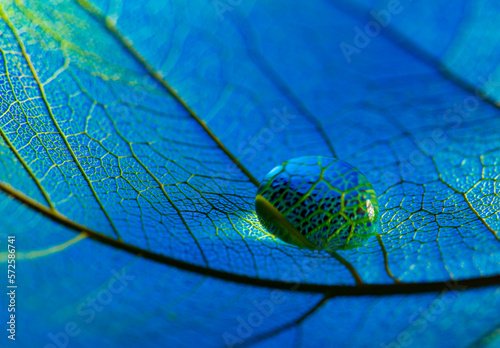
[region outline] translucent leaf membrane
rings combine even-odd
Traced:
[[[154,80],[110,32],[75,4],[55,9],[39,4],[29,6],[17,3],[3,10],[13,18],[4,23],[5,37],[11,46],[8,58],[20,62],[11,69],[7,61],[5,80],[9,76],[21,86],[29,84],[31,88],[17,90],[6,82],[14,107],[19,107],[18,113],[7,113],[3,118],[5,135],[11,144],[6,155],[24,160],[16,165],[18,171],[26,170],[35,188],[21,193],[42,204],[52,207],[72,221],[95,232],[162,256],[230,273],[239,273],[247,276],[285,281],[287,272],[298,264],[308,263],[311,256],[316,259],[320,271],[311,274],[310,281],[344,284],[355,284],[355,279],[345,266],[328,255],[296,250],[271,238],[263,229],[253,211],[254,186],[188,111],[159,82]],[[383,266],[383,255],[378,251],[364,259],[371,260],[372,271],[365,281],[391,282]],[[83,51],[83,19],[106,39],[107,43],[97,42]],[[34,31],[42,38],[34,41],[23,28],[34,21]],[[51,58],[58,68],[47,72],[46,61]],[[57,17],[59,21],[48,21],[47,12]],[[108,46],[113,48],[117,56],[110,56]],[[64,30],[72,30],[68,35],[58,36]],[[36,127],[41,127],[48,132],[35,132]],[[53,42],[52,49],[45,47],[47,42]],[[369,248],[381,251],[376,243]],[[31,58],[27,59],[28,52],[36,52]],[[15,99],[23,100],[22,109]],[[80,25],[70,26],[77,19]],[[5,111],[12,104],[5,103]],[[25,90],[34,96],[31,100]]]
[[[221,21],[215,12],[198,12],[201,25],[185,32],[184,40],[193,46],[165,50],[166,64],[162,67],[152,59],[151,67],[175,88],[197,116],[202,117],[227,150],[235,155],[254,178],[263,176],[268,168],[288,156],[308,154],[310,148],[326,155],[335,152],[367,174],[376,191],[380,193],[382,239],[369,244],[362,255],[346,251],[341,256],[366,283],[392,283],[394,278],[406,281],[447,280],[497,274],[497,263],[486,262],[490,254],[499,255],[495,233],[497,214],[495,208],[487,210],[484,201],[494,208],[498,203],[494,193],[497,140],[489,130],[496,128],[495,108],[481,101],[475,111],[457,127],[439,115],[470,94],[381,35],[349,65],[337,50],[336,39],[349,37],[357,22],[328,4],[306,5],[301,22],[295,22],[292,9],[281,11],[285,26],[268,26],[279,3],[253,7],[246,18],[235,11],[232,19]],[[37,20],[36,30],[49,41],[57,28],[68,28],[78,18],[99,31],[119,55],[113,56],[98,43],[92,45],[90,57],[81,51],[84,25],[74,26],[56,50],[45,51],[39,40],[26,44],[27,50],[58,56],[60,73],[45,76],[48,103],[37,109],[47,126],[54,128],[46,142],[58,141],[55,152],[62,151],[60,164],[50,156],[36,159],[35,178],[60,177],[40,184],[54,205],[66,216],[101,233],[158,254],[218,270],[266,279],[286,280],[283,275],[296,264],[315,258],[321,266],[306,282],[329,284],[354,284],[352,271],[326,254],[294,249],[277,241],[263,231],[252,210],[253,185],[181,104],[144,71],[145,67],[120,35],[129,37],[142,57],[156,57],[165,44],[138,38],[121,24],[128,12],[107,27],[92,18],[93,6],[83,9],[74,3],[56,10],[41,4],[17,5],[7,8],[15,28]],[[289,49],[309,54],[283,56],[284,52],[271,44],[286,34],[295,37]],[[157,13],[168,16],[160,22],[175,29],[184,12],[175,10]],[[193,83],[202,86],[211,81],[204,97],[194,94]],[[199,40],[207,29],[220,33],[217,40]],[[228,50],[240,56],[239,65],[225,63],[234,62],[222,53]],[[452,163],[465,155],[469,161],[464,171]],[[220,72],[212,78],[200,69],[205,65]],[[311,43],[311,29],[316,33],[336,32],[338,36],[320,35]],[[138,93],[129,84],[141,86],[138,91],[146,91],[144,99],[130,96]],[[92,65],[90,58],[102,56],[101,70]],[[211,45],[212,58],[194,52],[205,52],[204,45]],[[48,12],[61,19],[54,24],[47,19]],[[62,137],[53,120],[64,125]],[[263,145],[262,131],[272,132]],[[140,119],[142,132],[131,126]],[[64,69],[64,57],[70,57],[68,68]],[[195,59],[199,62],[192,67],[185,65]],[[188,78],[179,74],[184,71],[192,71]],[[29,93],[41,94],[40,86]],[[322,61],[325,68],[318,69],[317,61]],[[411,71],[412,79],[401,78]],[[53,96],[63,96],[68,95],[58,102]],[[22,149],[21,139],[14,149]],[[157,23],[154,17],[148,31]],[[19,58],[26,71],[27,62]],[[245,104],[245,113],[237,112]],[[19,42],[12,50],[19,52]]]
[[[500,293],[497,286],[474,291],[454,292],[450,290],[441,294],[423,294],[409,297],[405,296],[348,299],[344,298],[332,299],[313,316],[307,319],[299,325],[283,331],[263,341],[253,347],[268,347],[276,345],[296,344],[305,347],[312,347],[333,344],[344,347],[359,346],[407,346],[411,347],[447,345],[461,347],[465,347],[478,343],[492,348],[496,338],[495,332],[499,324],[492,308],[497,308],[500,304]],[[392,319],[383,321],[384,330],[379,330],[382,316]],[[317,334],[324,331],[325,335]],[[491,324],[484,325],[489,320]]]
[[[251,346],[289,345],[293,343],[307,348],[334,342],[342,346],[396,343],[401,332],[408,332],[401,338],[412,346],[446,344],[457,346],[466,346],[479,339],[486,340],[498,324],[499,291],[496,287],[480,289],[455,289],[452,283],[445,293],[387,296],[338,297],[330,299],[316,311],[308,315],[323,298],[322,294],[309,294],[296,291],[282,291],[242,285],[184,271],[141,258],[86,238],[51,253],[40,253],[56,244],[61,245],[77,236],[74,232],[36,213],[15,201],[1,195],[0,206],[2,213],[8,213],[17,223],[0,220],[1,238],[6,238],[7,233],[16,235],[19,276],[18,298],[25,299],[18,302],[18,311],[25,314],[18,317],[18,326],[25,329],[18,332],[16,342],[27,346],[52,344],[50,334],[61,336],[68,322],[75,323],[78,334],[69,338],[69,344],[78,347],[107,344],[112,346],[133,347],[141,343],[148,347],[163,347],[166,343],[182,347],[201,345],[208,347],[219,347],[226,344],[227,340],[240,340]],[[40,231],[49,229],[53,232],[50,237],[31,238]],[[374,322],[383,323],[386,329],[382,330]],[[2,343],[7,344],[7,337],[2,337]],[[392,318],[385,323],[382,318]],[[224,301],[213,300],[224,297]],[[305,317],[299,324],[294,323]]]
[[[499,8],[499,4],[494,2],[463,0],[457,2],[435,1],[431,6],[426,2],[411,3],[407,1],[400,1],[399,13],[387,16],[388,4],[381,1],[364,0],[353,2],[359,4],[355,11],[365,16],[370,11],[366,21],[375,19],[371,11],[382,16],[378,18],[388,19],[388,31],[396,30],[398,34],[403,35],[418,48],[428,53],[438,61],[444,68],[476,89],[474,93],[482,98],[487,98],[497,103],[500,99],[500,71],[497,60],[492,52],[497,52],[500,42],[500,37],[496,29],[497,15]],[[419,28],[420,21],[429,24],[428,30],[422,32]],[[484,42],[487,44],[475,45],[476,42]],[[352,7],[346,2],[342,2],[344,6]],[[473,50],[466,49],[473,46],[477,48]],[[439,35],[433,34],[439,31]]]
[[[308,154],[308,148],[314,148],[317,153],[331,154],[328,143],[335,145],[340,158],[345,159],[367,174],[377,192],[381,192],[382,226],[388,232],[394,233],[394,237],[388,239],[388,256],[396,275],[408,281],[454,276],[467,278],[474,273],[475,257],[454,257],[471,252],[484,257],[483,267],[489,267],[488,274],[496,274],[495,266],[486,266],[489,248],[498,249],[495,233],[498,216],[496,210],[486,213],[480,201],[486,199],[494,207],[498,205],[498,197],[492,193],[495,186],[498,140],[490,130],[497,126],[493,117],[497,109],[480,99],[476,109],[461,117],[459,124],[447,115],[448,110],[463,104],[472,94],[436,71],[436,67],[424,62],[405,50],[404,41],[395,42],[383,35],[376,36],[349,65],[338,47],[339,41],[353,39],[354,27],[366,24],[363,20],[356,20],[329,4],[303,5],[301,21],[295,22],[295,10],[280,8],[280,3],[251,8],[243,6],[240,11],[220,22],[216,16],[208,11],[202,12],[203,23],[217,32],[219,39],[210,44],[212,52],[220,52],[219,56],[201,57],[206,65],[224,72],[225,80],[212,79],[209,94],[203,98],[196,94],[198,90],[185,86],[181,93],[200,115],[206,115],[209,125],[257,177],[263,177],[267,169],[291,156]],[[165,66],[155,65],[169,80],[178,81],[185,63],[193,59],[190,51],[185,50],[167,55]],[[277,113],[289,121],[283,131],[275,131],[267,144],[248,144],[276,124]],[[152,54],[161,47],[161,42],[148,41],[144,32],[129,31],[117,21],[117,26],[130,36],[141,35],[138,46]],[[254,81],[260,79],[259,91],[250,94],[262,101],[255,107],[248,101],[235,102],[249,93],[238,81]],[[228,46],[231,41],[231,49],[247,59],[240,59],[237,67],[230,63],[217,65]],[[212,117],[214,108],[221,114],[233,114],[240,106],[249,111],[228,120],[235,123],[243,122],[247,127],[229,126],[225,117]],[[203,84],[206,78],[202,69],[195,69],[189,78],[191,84]],[[294,36],[285,52],[274,44],[286,35]],[[270,25],[277,10],[286,23],[285,27]],[[202,35],[204,28],[189,31],[188,37]],[[318,128],[305,111],[309,110],[322,126]],[[201,40],[193,46],[202,51],[208,43]],[[174,11],[170,13],[172,24],[181,15]],[[479,188],[474,189],[464,198],[465,192],[477,182]],[[479,157],[483,154],[490,159],[483,164]],[[309,39],[312,31],[316,34],[314,42]],[[293,55],[286,52],[305,52],[301,55]],[[476,217],[484,215],[486,224]],[[276,106],[276,100],[282,101],[282,107]],[[465,156],[464,171],[460,168]],[[486,178],[482,180],[483,167]],[[461,267],[463,261],[470,265]]]
[[[418,21],[422,40],[410,45],[387,28],[351,57],[350,64],[338,45],[343,42],[354,44],[355,28],[365,29],[366,17],[335,2],[245,2],[220,16],[210,2],[193,2],[188,7],[157,2],[112,4],[97,2],[102,17],[84,1],[57,4],[15,1],[2,4],[1,47],[0,188],[5,192],[15,188],[17,202],[1,196],[1,232],[15,233],[24,252],[19,307],[25,332],[19,339],[26,345],[51,343],[47,333],[59,333],[70,320],[82,325],[76,346],[109,344],[162,346],[166,341],[182,347],[201,342],[216,346],[224,345],[223,334],[236,332],[239,320],[255,310],[254,300],[272,296],[265,288],[243,286],[207,276],[207,286],[194,291],[205,275],[220,271],[229,277],[248,276],[255,285],[264,280],[290,280],[290,271],[311,264],[316,265],[299,281],[307,285],[356,285],[356,278],[367,284],[421,283],[492,276],[499,274],[498,209],[498,109],[462,82],[475,80],[469,76],[496,71],[496,62],[474,60],[475,52],[484,52],[495,39],[488,20],[479,26],[475,16],[488,13],[488,7],[467,2],[470,16],[449,15],[446,21],[435,21],[408,8],[416,17],[399,17],[408,28]],[[341,158],[365,173],[379,196],[382,234],[361,252],[342,251],[336,259],[325,253],[293,248],[265,233],[253,212],[256,184],[276,163],[313,153]],[[342,344],[389,343],[398,337],[414,312],[429,306],[438,293],[393,297],[335,297],[320,304],[322,295],[301,293],[300,287],[290,295],[290,304],[263,322],[251,336],[258,341],[261,334],[277,332],[272,342],[312,346],[344,340]],[[423,331],[411,335],[415,346],[440,340],[459,345],[496,341],[498,304],[495,288],[468,289]],[[75,310],[82,300],[108,286],[110,278],[128,264],[141,265],[136,273],[141,281],[125,289],[88,324]],[[198,273],[180,271],[156,262],[135,259],[120,249],[134,250],[160,255],[165,264],[180,262],[197,267]],[[436,47],[439,56],[451,40],[450,50],[442,56],[455,75],[440,73],[438,62],[422,54],[420,48]],[[63,226],[82,226],[115,243],[115,249],[83,238]],[[429,13],[447,13],[427,2]],[[460,42],[472,42],[475,49],[462,49]],[[457,29],[458,18],[467,18],[465,27]],[[228,154],[233,154],[242,164],[238,167]],[[52,212],[47,219],[36,211]],[[435,32],[447,32],[441,40]],[[191,314],[200,311],[199,321]]]

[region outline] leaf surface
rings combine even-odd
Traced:
[[[455,345],[483,341],[494,331],[499,267],[499,219],[498,170],[499,146],[496,95],[490,85],[475,87],[475,74],[485,74],[497,66],[485,62],[472,69],[460,52],[459,43],[467,42],[452,24],[444,24],[441,50],[431,43],[432,27],[416,40],[401,37],[415,30],[408,24],[411,4],[361,50],[347,59],[338,44],[354,44],[355,28],[364,28],[368,20],[361,15],[366,4],[353,6],[340,2],[243,4],[219,16],[212,3],[195,2],[186,7],[158,2],[110,4],[81,1],[58,4],[14,1],[1,4],[2,85],[0,159],[0,188],[12,198],[3,197],[2,231],[15,231],[26,255],[26,284],[45,284],[26,309],[33,314],[31,334],[25,343],[42,341],[48,332],[75,316],[82,324],[81,346],[98,341],[107,322],[113,322],[112,339],[129,345],[146,333],[151,347],[166,341],[188,346],[201,339],[208,345],[224,343],[224,332],[235,334],[238,316],[245,317],[257,308],[254,302],[270,299],[274,287],[291,288],[288,282],[300,283],[295,292],[284,292],[287,301],[253,331],[249,343],[271,344],[265,338],[313,347],[345,335],[343,345],[389,342],[410,329],[413,344],[437,341],[443,334]],[[339,252],[337,259],[324,252],[297,249],[271,237],[259,224],[252,207],[257,183],[272,167],[290,158],[314,154],[339,157],[363,171],[379,195],[381,214],[380,236],[363,249]],[[88,325],[78,311],[80,301],[100,287],[120,265],[129,264],[144,287],[133,281],[123,294],[123,303],[113,302]],[[437,301],[447,308],[422,334],[407,318]],[[458,280],[468,287],[490,286],[462,292],[449,303],[440,300],[446,282]],[[58,294],[59,308],[42,326],[40,302],[51,294]],[[475,17],[466,17],[461,24],[471,32],[487,31],[487,25],[474,26]],[[375,323],[388,316],[388,328],[374,338]],[[474,327],[463,329],[471,315],[481,318]],[[429,24],[440,5],[427,5]],[[57,272],[53,285],[41,279]],[[212,297],[229,298],[227,302],[209,303]],[[314,340],[308,331],[323,328]],[[346,326],[364,334],[345,334]],[[412,291],[415,295],[379,296]],[[486,51],[494,39],[481,42]],[[139,300],[148,296],[143,312]],[[134,315],[141,321],[131,330]],[[447,41],[455,44],[442,53]],[[196,319],[190,313],[202,311]],[[340,331],[330,335],[332,326]]]

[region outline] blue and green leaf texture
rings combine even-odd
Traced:
[[[0,250],[3,285],[1,300],[1,347],[418,347],[422,346],[493,347],[500,345],[500,130],[499,5],[492,1],[380,1],[358,0],[287,1],[223,0],[208,1],[2,0],[0,6]],[[339,158],[363,172],[375,190],[380,208],[378,231],[365,245],[332,253],[290,245],[270,233],[259,223],[254,204],[259,183],[272,168],[292,158],[312,155]],[[15,236],[16,260],[15,341],[8,338],[9,302],[7,276],[8,236]]]

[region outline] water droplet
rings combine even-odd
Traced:
[[[376,233],[379,211],[377,198],[374,190],[364,175],[351,165],[338,159],[320,156],[307,156],[289,160],[271,170],[260,184],[256,198],[256,211],[260,221],[268,231],[286,242],[303,248],[322,249],[329,251],[359,247],[365,244],[367,240]]]

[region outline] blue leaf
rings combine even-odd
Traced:
[[[193,1],[188,4],[150,2],[43,2],[15,0],[1,5],[1,50],[0,183],[1,239],[16,235],[17,265],[17,338],[24,346],[101,346],[134,347],[250,345],[351,346],[493,345],[498,340],[499,280],[500,276],[498,167],[499,149],[495,60],[489,52],[496,47],[495,8],[469,0],[459,10],[444,2],[314,2]],[[363,248],[339,251],[333,258],[328,252],[296,248],[275,238],[261,226],[252,207],[258,183],[271,168],[291,158],[307,155],[335,156],[359,168],[374,186],[380,204],[381,222],[378,236]],[[4,264],[8,259],[7,249],[1,253]],[[439,20],[446,8],[446,21]]]

